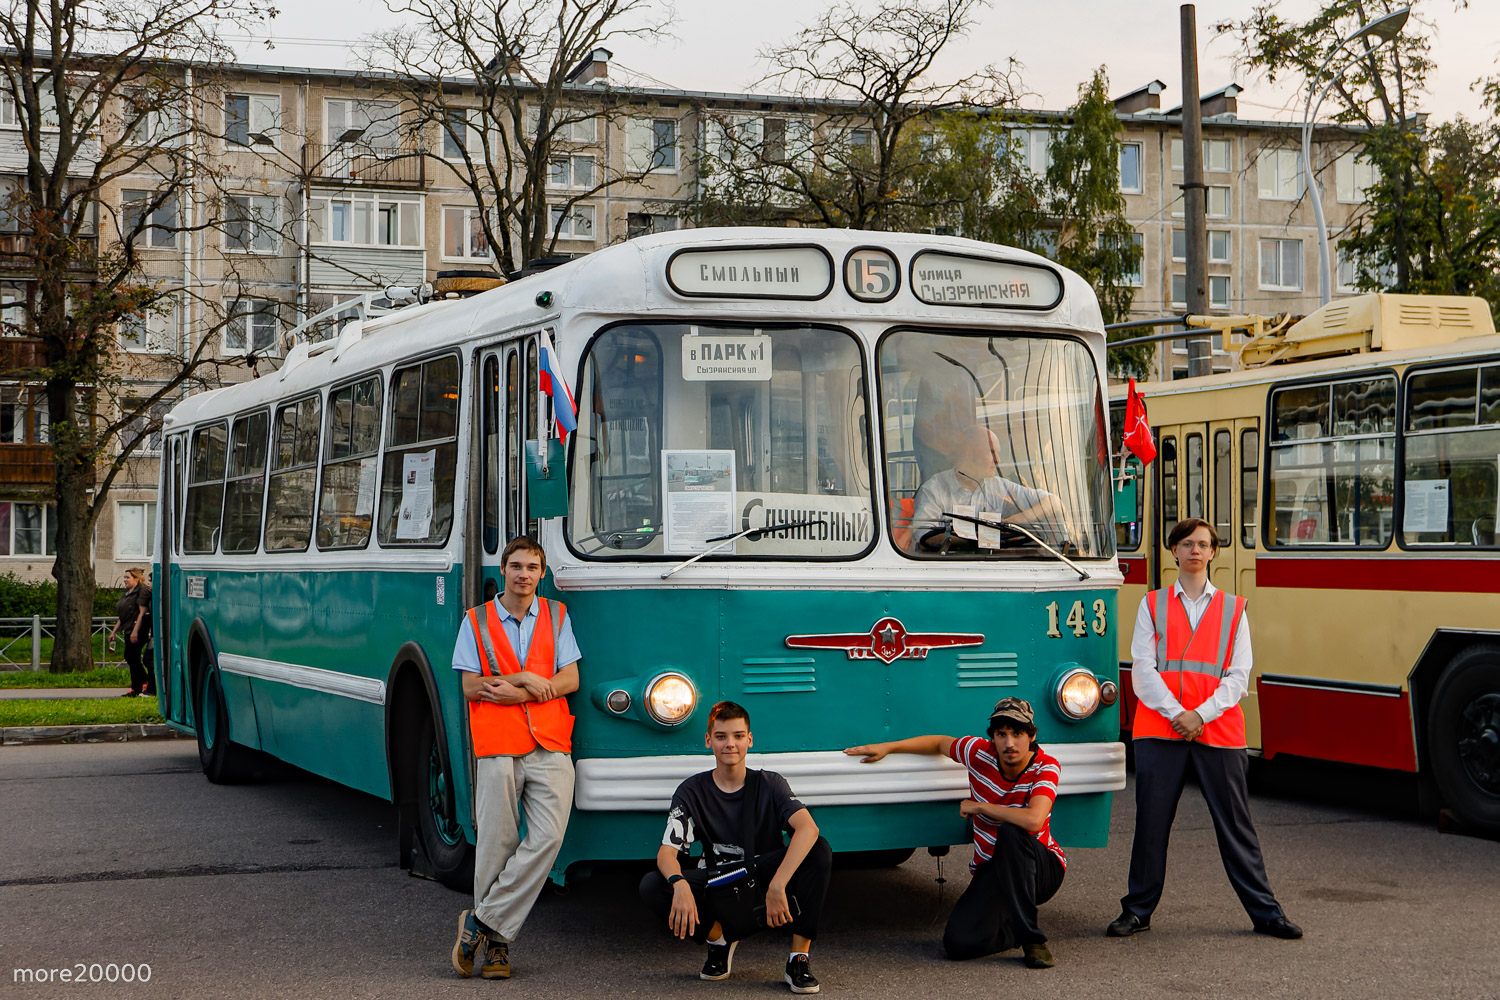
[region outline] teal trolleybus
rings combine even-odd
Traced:
[[[156,576],[161,711],[176,728],[195,733],[207,777],[228,781],[259,751],[398,804],[402,863],[463,886],[474,837],[467,710],[450,660],[461,613],[496,593],[505,541],[531,533],[549,553],[545,592],[566,602],[582,647],[581,688],[572,698],[577,779],[573,818],[553,878],[581,862],[652,857],[675,784],[712,763],[702,744],[706,710],[720,698],[742,702],[753,715],[758,764],[784,773],[837,851],[897,851],[967,842],[964,771],[947,761],[912,756],[864,766],[838,752],[848,745],[921,733],[978,731],[998,697],[1020,694],[1037,706],[1041,741],[1063,766],[1054,830],[1065,844],[1102,846],[1125,766],[1116,708],[1115,597],[1119,585],[1103,392],[1104,338],[1095,295],[1079,277],[1028,253],[948,237],[776,229],[699,229],[635,239],[472,297],[417,305],[293,347],[275,374],[186,399],[167,416]],[[577,403],[577,430],[560,441],[537,362],[547,344]]]

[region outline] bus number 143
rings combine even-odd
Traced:
[[[1090,624],[1083,600],[1078,600],[1073,603],[1065,622],[1076,637],[1083,637],[1088,631]],[[1092,629],[1097,635],[1104,636],[1107,630],[1106,602],[1102,599],[1096,599],[1092,604],[1093,614]],[[1048,618],[1048,627],[1047,636],[1051,638],[1062,638],[1059,620],[1060,604],[1054,601],[1047,606]]]

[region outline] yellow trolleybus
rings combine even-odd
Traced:
[[[1500,493],[1500,346],[1487,303],[1477,298],[1371,294],[1334,301],[1293,326],[1253,337],[1240,347],[1244,370],[1141,386],[1159,449],[1158,460],[1116,533],[1124,584],[1120,606],[1127,617],[1147,590],[1172,584],[1177,573],[1164,541],[1179,518],[1205,517],[1227,542],[1211,567],[1214,585],[1250,598],[1254,621],[1255,671],[1245,704],[1250,747],[1268,757],[1283,754],[1431,774],[1447,805],[1467,824],[1500,833]],[[1128,676],[1130,629],[1117,630],[1123,677]],[[1116,446],[1125,404],[1123,387],[1113,400]],[[1122,683],[1126,727],[1136,706],[1130,685]]]

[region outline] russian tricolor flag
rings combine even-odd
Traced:
[[[561,366],[549,333],[543,330],[540,334],[539,388],[552,398],[554,415],[561,442],[566,442],[567,435],[575,431],[577,426],[577,405],[561,371]]]

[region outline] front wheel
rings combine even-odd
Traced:
[[[205,665],[197,703],[196,726],[198,753],[203,771],[209,781],[219,784],[233,783],[244,779],[251,767],[251,749],[233,743],[230,739],[229,716],[222,689],[218,670]]]
[[[1457,656],[1444,671],[1436,686],[1429,714],[1428,737],[1429,760],[1444,801],[1464,823],[1490,836],[1500,835],[1500,646],[1486,644],[1471,647]]]
[[[425,715],[416,743],[416,831],[421,848],[429,863],[431,876],[448,887],[461,891],[471,890],[473,879],[473,849],[468,843],[456,818],[454,777],[444,765],[431,715]]]

